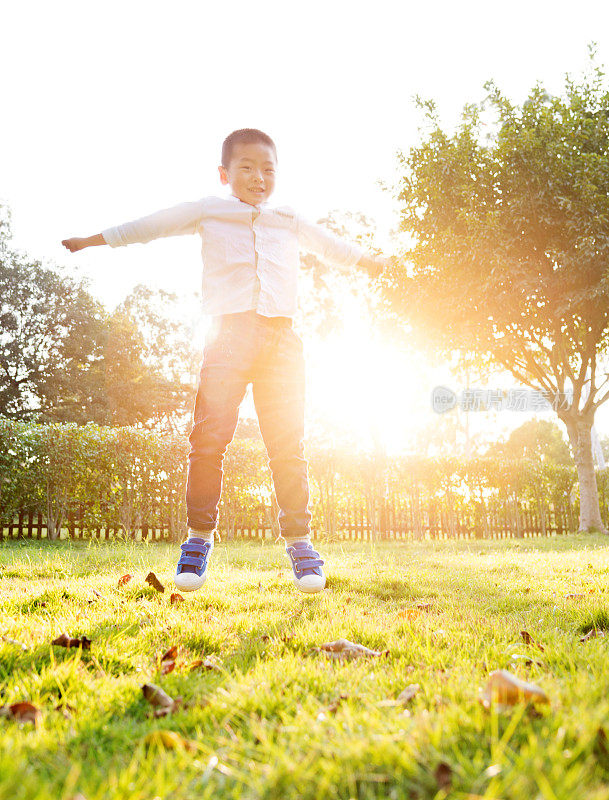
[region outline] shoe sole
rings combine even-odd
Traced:
[[[182,592],[191,592],[199,590],[205,584],[207,577],[206,573],[202,576],[198,576],[194,573],[183,573],[174,575],[174,583],[177,589]],[[188,581],[183,584],[180,579],[184,578],[186,576],[192,576],[198,580]]]
[[[326,582],[324,577],[323,584],[317,586],[313,586],[301,585],[296,577],[294,577],[293,582],[297,589],[304,593],[317,593],[323,591],[325,588]]]

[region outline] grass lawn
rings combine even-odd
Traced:
[[[100,800],[307,798],[499,798],[561,800],[609,798],[609,661],[609,635],[580,643],[579,638],[593,626],[609,628],[609,540],[600,535],[576,535],[548,540],[320,545],[328,577],[328,591],[305,597],[293,587],[287,560],[279,543],[217,543],[206,587],[177,604],[170,603],[171,578],[179,547],[161,544],[6,542],[0,545],[0,706],[29,700],[43,711],[38,725],[0,716],[0,797],[14,800],[48,798]],[[540,686],[550,698],[546,706],[517,705],[505,711],[486,710],[477,698],[491,671],[500,667]],[[342,637],[389,654],[343,662],[311,649]],[[140,686],[152,682],[183,702],[171,714],[155,719]],[[92,640],[90,650],[50,646],[63,631]],[[160,674],[160,656],[173,645],[178,648],[174,671]],[[417,683],[421,688],[407,705],[392,702],[407,685]],[[162,595],[143,581],[151,569],[167,587]],[[172,730],[183,738],[162,744],[150,732]],[[190,668],[193,661],[211,656],[216,669]],[[519,631],[526,630],[545,650],[524,643]],[[128,572],[134,577],[119,589],[117,580]],[[428,610],[416,609],[416,603],[432,603]]]

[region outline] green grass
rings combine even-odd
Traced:
[[[609,726],[609,636],[579,643],[580,636],[594,625],[609,628],[609,541],[598,534],[544,540],[386,544],[321,545],[330,589],[318,595],[303,596],[291,584],[288,562],[279,545],[248,542],[215,546],[207,587],[174,606],[168,601],[178,546],[136,544],[7,542],[0,545],[0,705],[29,699],[44,711],[39,728],[0,717],[0,797],[14,800],[48,798],[100,800],[308,798],[498,798],[564,800],[609,798],[609,749],[598,729]],[[503,714],[484,709],[477,699],[490,671],[502,667],[543,687],[551,701],[536,714],[522,704]],[[340,663],[308,650],[340,636],[390,653],[385,658]],[[184,706],[168,717],[154,719],[140,688],[146,682],[159,683],[172,697],[183,696]],[[147,747],[142,739],[156,729],[172,730],[197,743],[195,752]],[[90,652],[49,646],[63,630],[93,640]],[[173,644],[179,646],[178,667],[168,675],[158,674],[158,657]],[[204,655],[218,658],[220,670],[190,672],[180,666]],[[412,682],[422,687],[407,709],[386,703]],[[441,761],[451,768],[452,788],[441,789],[434,774]],[[432,601],[432,609],[410,620],[401,612],[421,601]],[[142,581],[151,569],[168,587],[161,596]],[[511,653],[528,653],[541,664],[510,666]],[[545,647],[543,652],[523,643],[519,632],[525,629]],[[67,716],[55,709],[60,698],[73,709]],[[117,580],[128,572],[134,579],[119,590]],[[347,695],[334,714],[327,709],[342,694]],[[567,593],[582,593],[584,598],[566,599]]]

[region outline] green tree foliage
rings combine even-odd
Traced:
[[[592,455],[590,433],[596,409],[609,398],[607,356],[609,341],[609,97],[604,74],[591,57],[590,68],[578,84],[567,76],[563,95],[551,96],[538,84],[521,107],[514,104],[491,82],[486,85],[488,96],[482,103],[466,105],[456,132],[448,133],[441,127],[433,102],[425,103],[427,129],[421,144],[398,156],[403,171],[396,198],[402,203],[400,229],[414,241],[402,262],[388,271],[385,281],[386,297],[392,308],[425,333],[429,346],[448,356],[454,349],[477,354],[477,363],[507,370],[522,384],[542,392],[551,400],[572,389],[573,404],[555,407],[567,429],[580,479],[582,529],[602,528]]]
[[[110,330],[115,340],[109,343],[106,358],[109,370],[114,370],[113,380],[109,384],[109,392],[113,393],[113,424],[134,424],[137,420],[162,430],[177,430],[185,415],[192,413],[201,359],[201,348],[197,346],[194,327],[185,311],[185,301],[174,294],[138,285],[119,306],[111,319]]]
[[[85,424],[90,421],[103,425],[139,425],[162,430],[176,430],[192,410],[200,352],[195,343],[193,325],[181,318],[183,303],[174,295],[138,286],[111,315],[88,291],[85,282],[75,278],[62,269],[46,267],[11,248],[10,215],[6,207],[0,207],[0,416],[15,420]]]
[[[489,447],[486,454],[498,457],[515,458],[546,459],[555,463],[569,466],[573,463],[569,447],[558,425],[548,420],[540,420],[534,419],[526,422],[511,432],[506,442],[496,443]]]
[[[10,247],[10,218],[4,208],[3,223],[0,227],[0,408],[0,415],[14,419],[52,421],[97,419],[104,402],[101,386],[105,313],[102,305],[89,295],[83,283],[58,270],[47,269],[39,261],[32,261]]]

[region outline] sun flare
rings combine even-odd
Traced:
[[[354,299],[343,307],[343,329],[321,341],[307,343],[307,385],[308,401],[315,415],[323,420],[326,427],[333,431],[338,441],[342,432],[353,435],[361,449],[381,448],[388,454],[396,454],[408,448],[417,426],[417,417],[420,412],[422,397],[416,390],[418,369],[412,357],[375,334],[365,308]]]

